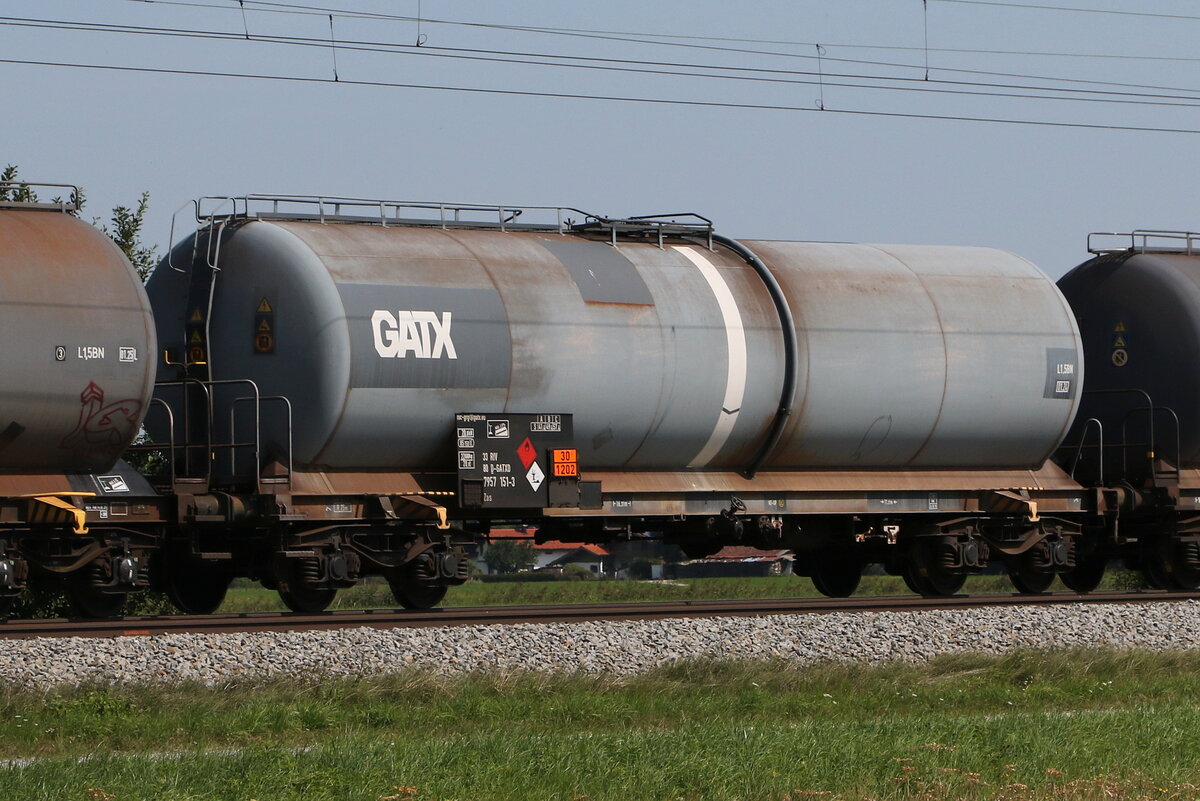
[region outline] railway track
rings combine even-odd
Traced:
[[[128,617],[103,620],[48,619],[0,621],[0,639],[34,638],[146,636],[171,633],[226,633],[268,631],[292,631],[368,627],[380,628],[461,626],[476,625],[729,616],[757,616],[779,614],[812,614],[859,611],[866,612],[1077,604],[1145,603],[1200,600],[1200,592],[1172,592],[1145,590],[1096,592],[1085,595],[1066,592],[1033,595],[1011,594],[963,595],[932,598],[897,596],[871,597],[680,601],[637,603],[457,607],[418,611],[393,609],[339,610],[313,614],[263,612],[225,615]]]

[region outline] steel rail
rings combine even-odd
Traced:
[[[370,627],[379,629],[589,621],[605,621],[791,614],[825,614],[837,612],[895,612],[993,607],[1200,601],[1200,592],[1174,592],[1145,590],[1095,592],[1088,594],[1061,592],[1032,595],[1012,594],[936,597],[877,597],[677,601],[638,603],[455,607],[418,611],[396,609],[340,610],[314,614],[260,612],[227,615],[130,617],[99,620],[46,619],[0,621],[0,639],[143,636],[171,633],[223,633],[267,631],[276,632]]]

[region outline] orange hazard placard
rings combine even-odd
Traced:
[[[554,477],[578,477],[578,467],[577,463],[554,463],[553,470]]]
[[[554,449],[552,452],[552,462],[557,463],[575,463],[578,461],[577,454],[577,449]]]

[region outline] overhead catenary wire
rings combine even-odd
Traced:
[[[638,43],[626,37],[647,37],[664,40],[676,40],[684,47],[692,47],[687,42],[716,42],[783,46],[797,48],[812,48],[818,43],[811,41],[770,39],[673,33],[517,25],[430,18],[312,6],[298,3],[268,2],[264,0],[239,0],[255,5],[258,13],[324,16],[329,12],[342,17],[478,28],[592,38],[602,36]],[[1200,62],[1200,57],[1181,55],[1161,55],[1102,52],[1070,52],[1038,50],[933,47],[824,41],[823,46],[829,48],[892,51],[902,51],[978,55],[1029,56],[1055,58],[1111,60]],[[995,2],[990,5],[1043,10],[1057,10],[1090,13],[1110,13],[1137,16],[1166,16],[1170,18],[1195,19],[1199,17],[1148,14],[1143,12],[1110,12],[1106,10]],[[228,10],[228,5],[198,0],[115,0],[119,2],[220,10]],[[798,54],[769,51],[754,51],[731,48],[731,52],[755,53],[788,57]],[[975,0],[939,0],[943,2],[983,5]],[[647,44],[667,45],[667,41],[646,41]]]
[[[732,53],[787,58],[810,59],[815,57],[801,53],[791,53],[689,44],[685,42],[630,38],[639,36],[660,39],[697,39],[705,41],[740,41],[795,45],[807,48],[817,46],[815,42],[788,42],[776,40],[745,40],[722,37],[688,37],[667,34],[600,31],[444,20],[426,19],[428,23],[571,36],[657,46],[681,47]],[[940,72],[1088,85],[1099,85],[1183,92],[1200,92],[1200,90],[1153,85],[1036,75],[1017,73],[942,67]],[[264,0],[244,0],[257,6],[264,13],[325,15],[330,9],[326,7]],[[349,17],[398,21],[416,21],[411,16],[332,9],[335,13]],[[190,0],[123,0],[136,3],[210,8],[228,11],[228,7]],[[900,69],[919,69],[918,65],[910,64],[856,59],[830,58],[826,60],[845,63],[892,67]],[[1022,51],[975,51],[968,49],[943,49],[938,52],[1030,55],[1034,53]],[[920,47],[888,47],[839,45],[837,46],[906,51],[922,51]],[[1083,54],[1061,54],[1082,57],[1088,57]]]
[[[417,90],[444,91],[493,95],[650,104],[672,106],[836,114],[870,117],[983,123],[1016,126],[1034,126],[1056,128],[1199,135],[1200,129],[1177,127],[1110,124],[946,114],[931,114],[849,108],[818,109],[810,107],[769,104],[575,93],[360,80],[342,79],[338,84],[346,86],[381,87]],[[331,78],[152,67],[5,58],[0,58],[0,64],[6,64],[159,74],[308,83],[335,84]]]
[[[780,83],[816,84],[870,90],[914,91],[935,94],[1006,97],[1020,99],[1102,102],[1139,105],[1192,106],[1191,100],[1200,100],[1200,89],[1120,84],[1116,86],[1160,89],[1177,94],[1162,94],[976,81],[963,81],[858,73],[825,73],[822,60],[867,66],[892,66],[919,70],[918,65],[900,65],[851,59],[829,58],[822,45],[816,45],[818,55],[802,57],[818,59],[818,71],[810,71],[628,59],[461,48],[417,47],[396,42],[333,41],[332,22],[330,39],[259,34],[252,39],[263,43],[335,49],[333,59],[336,72],[336,49],[395,54],[401,54],[553,67],[627,72],[674,77],[693,77]],[[0,17],[0,25],[204,39],[243,39],[241,35],[223,31],[122,25],[28,18]],[[638,67],[676,67],[686,69],[793,76],[785,79],[767,77],[749,78],[739,74],[734,75],[649,69]],[[834,77],[892,83],[922,83],[920,87],[877,85],[831,81]],[[1057,80],[1033,76],[1025,76],[1032,80]],[[1078,84],[1091,85],[1095,82],[1078,80]],[[933,84],[953,88],[947,89],[932,88]],[[530,59],[552,59],[556,61],[536,61]]]
[[[1200,16],[1157,12],[1135,11],[1061,6],[1041,4],[1002,2],[998,0],[933,0],[936,2],[1021,9],[1089,14],[1096,14],[1160,19],[1200,21]]]
[[[1100,85],[1139,89],[1200,92],[1200,90],[1147,84],[1061,77],[987,70],[956,68],[944,66],[940,72],[1087,85]],[[629,36],[666,36],[659,34],[640,34],[609,32],[588,32],[581,29],[562,29],[439,20],[425,20],[434,23],[539,33],[569,32],[569,35],[639,44],[693,47],[685,44],[625,38]],[[700,49],[744,55],[755,55],[812,61],[815,57],[802,52],[789,53],[733,48],[699,46]],[[900,69],[919,69],[918,65],[903,62],[827,57],[828,61],[867,66],[890,67]],[[905,51],[922,51],[921,47],[884,47],[823,43],[824,48],[833,47],[852,49],[875,49]],[[1031,51],[983,51],[943,48],[933,52],[1021,55],[1038,55]],[[681,66],[680,62],[637,60],[627,60],[636,63],[657,65]],[[805,48],[816,47],[816,42],[777,42]],[[721,65],[722,69],[739,69],[768,72],[773,70]],[[132,2],[177,3],[183,0],[126,0]],[[381,15],[389,19],[411,21],[412,18],[392,15]],[[598,60],[590,57],[557,55],[552,57]],[[1088,54],[1060,54],[1078,57],[1092,57]],[[270,3],[274,6],[294,4]],[[1189,60],[1164,58],[1160,60]],[[262,0],[246,0],[251,3]]]
[[[981,81],[916,78],[903,75],[856,72],[825,73],[823,47],[818,45],[816,56],[760,51],[765,56],[817,59],[817,72],[712,64],[690,64],[556,54],[501,51],[478,48],[422,48],[422,55],[497,63],[519,64],[547,68],[571,68],[712,80],[751,80],[764,83],[819,84],[818,108],[825,106],[824,89],[826,85],[858,91],[895,91],[1039,101],[1105,103],[1174,107],[1196,107],[1200,90],[973,70],[945,70],[972,75],[1010,76],[1036,82],[1062,82],[1071,86],[1035,85]],[[181,0],[130,0],[144,4],[181,5],[223,9],[251,7],[256,11],[321,13],[329,19],[330,35],[328,41],[273,35],[255,35],[253,40],[269,44],[330,47],[334,68],[333,82],[338,82],[337,49],[345,44],[337,42],[333,28],[334,16],[412,21],[411,17],[263,0],[236,0],[238,7]],[[842,104],[847,111],[904,117],[1054,125],[1070,127],[1191,132],[1190,128],[1167,125],[1118,125],[1000,115],[873,111]],[[151,28],[53,20],[28,20],[25,24],[120,33],[138,33],[220,39],[229,37],[228,32],[173,28]],[[390,42],[359,42],[343,47],[362,51],[412,54],[416,46]],[[591,95],[539,91],[540,95],[643,102],[680,101],[676,98],[627,97],[619,94]],[[830,61],[858,66],[883,66],[895,69],[920,69],[920,65],[828,57]],[[213,71],[214,75],[233,77],[241,75],[276,80],[301,79],[305,76],[272,75]],[[553,29],[517,26],[497,26],[484,23],[462,23],[471,26],[545,32]],[[773,107],[771,103],[743,104],[709,100],[692,105]],[[1115,86],[1177,93],[1123,92],[1085,87]],[[431,85],[360,81],[363,85],[391,85],[418,88],[439,88]],[[452,87],[462,91],[487,91],[486,87]],[[702,48],[748,53],[740,48]],[[676,67],[685,71],[644,68],[661,66]],[[916,82],[934,84],[938,87],[903,85]],[[676,44],[649,41],[633,43],[653,45]],[[243,35],[249,33],[243,17]],[[792,106],[780,105],[778,109],[787,110]],[[17,17],[10,24],[22,24]]]

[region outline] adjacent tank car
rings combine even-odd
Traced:
[[[1141,569],[1153,584],[1163,589],[1200,589],[1200,376],[1195,367],[1200,349],[1200,235],[1186,232],[1137,231],[1127,234],[1093,234],[1088,245],[1095,257],[1066,274],[1058,283],[1074,309],[1084,340],[1088,381],[1081,408],[1060,460],[1078,480],[1098,489],[1095,524],[1096,572],[1106,558],[1121,557]]]
[[[867,564],[879,563],[925,596],[955,593],[968,575],[1000,562],[1022,592],[1041,592],[1058,576],[1081,592],[1095,588],[1110,558],[1136,562],[1162,587],[1193,588],[1200,582],[1200,550],[1188,510],[1200,502],[1193,386],[1163,371],[1160,362],[1200,345],[1200,324],[1176,285],[1196,291],[1190,249],[1106,252],[1063,279],[1060,289],[1025,259],[992,249],[731,240],[693,214],[613,219],[568,209],[495,207],[284,196],[197,200],[196,229],[177,244],[142,288],[111,242],[55,205],[0,207],[6,331],[24,346],[3,356],[7,409],[13,423],[1,435],[0,593],[12,598],[32,580],[64,583],[82,614],[115,614],[126,594],[154,584],[186,612],[214,611],[236,575],[260,580],[298,611],[318,611],[364,576],[383,575],[405,607],[430,607],[467,576],[468,548],[495,524],[536,523],[539,537],[587,541],[659,536],[698,557],[731,542],[796,551],[796,567],[828,595],[849,595]],[[1194,340],[1162,338],[1164,307],[1190,326]],[[1162,287],[1163,302],[1141,306],[1132,287]],[[43,280],[47,270],[71,275],[70,285]],[[143,421],[152,443],[130,445]]]
[[[44,576],[62,577],[79,610],[108,611],[128,590],[147,587],[148,557],[158,544],[153,531],[96,524],[88,510],[107,494],[152,493],[149,485],[135,472],[113,466],[134,440],[152,398],[156,355],[154,323],[141,281],[115,243],[93,226],[73,216],[78,195],[74,187],[44,185],[49,189],[68,192],[70,198],[54,204],[6,202],[0,210],[0,339],[0,377],[2,381],[0,421],[0,606],[7,608],[29,582],[31,566]],[[127,505],[110,509],[127,520],[138,516]]]

